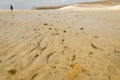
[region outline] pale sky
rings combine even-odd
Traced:
[[[96,0],[0,0],[0,9],[9,9],[9,5],[12,4],[13,5],[15,9],[31,9],[32,7],[39,6],[49,6],[54,5],[52,6],[56,5],[60,5],[69,4],[81,2],[94,1]]]

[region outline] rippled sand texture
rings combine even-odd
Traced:
[[[86,11],[68,11],[62,10],[34,11],[30,10],[22,11],[23,10],[11,12],[6,10],[7,11],[0,11],[0,80],[120,80],[120,11],[116,10],[112,11],[113,10],[90,11],[84,10]]]

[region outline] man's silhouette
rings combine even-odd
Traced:
[[[13,7],[10,3],[10,9],[13,13]]]
[[[13,9],[13,7],[10,3],[10,7],[11,13],[12,18],[14,18]]]

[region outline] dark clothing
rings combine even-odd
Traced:
[[[11,4],[10,6],[10,10],[13,10],[13,6]]]

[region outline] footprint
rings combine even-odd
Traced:
[[[91,42],[91,46],[95,49],[96,49],[103,50],[97,47],[93,44]]]
[[[31,79],[32,80],[39,74],[37,73],[33,75]]]
[[[34,29],[35,32],[37,29]]]
[[[49,28],[49,30],[52,30],[52,28]]]
[[[8,71],[9,74],[14,75],[16,74],[16,70],[12,69]]]
[[[61,44],[63,44],[65,40],[63,39],[62,38]]]
[[[94,53],[92,52],[87,53],[89,54],[89,57],[92,57]]]
[[[77,36],[79,33],[76,33]]]
[[[96,38],[100,38],[98,36],[94,36]]]
[[[65,33],[68,31],[64,30],[62,31]]]
[[[48,55],[47,56],[47,64],[50,57],[51,56],[55,53],[57,53],[55,51],[53,52]]]
[[[36,58],[40,55],[36,54],[35,57]]]
[[[83,26],[81,29],[80,27],[80,30],[84,30]]]
[[[76,55],[74,54],[72,57],[72,61],[74,61],[76,59]]]
[[[44,25],[49,25],[46,23],[44,23]]]
[[[95,46],[95,45],[91,43],[91,46],[95,49],[99,49],[99,48]]]
[[[93,52],[89,52],[90,56],[91,55],[95,54]]]

